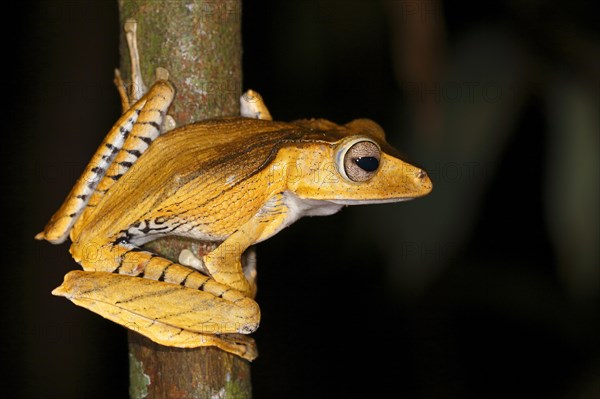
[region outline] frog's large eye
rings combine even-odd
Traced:
[[[371,140],[364,138],[358,138],[347,143],[339,152],[337,165],[340,173],[344,178],[354,182],[363,182],[369,180],[375,174],[379,167],[381,156],[381,151],[378,145]]]

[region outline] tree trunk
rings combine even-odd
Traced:
[[[130,17],[138,21],[137,33],[143,79],[149,87],[153,83],[156,66],[166,68],[176,89],[175,100],[169,111],[179,126],[195,121],[217,116],[239,114],[239,97],[241,93],[241,0],[213,1],[149,1],[119,0],[120,26]],[[250,365],[248,361],[213,347],[204,347],[193,349],[184,349],[161,346],[135,333],[129,332],[130,398],[251,398]],[[154,251],[172,259],[177,259],[177,253],[190,245],[189,241],[169,237],[147,245]],[[121,36],[121,69],[125,82],[129,81],[129,58],[124,32]]]

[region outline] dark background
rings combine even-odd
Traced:
[[[346,396],[428,398],[600,398],[599,309],[599,135],[600,51],[598,8],[594,2],[445,2],[391,1],[342,1],[302,2],[246,1],[243,9],[244,87],[260,90],[276,120],[321,116],[342,123],[361,116],[375,119],[386,129],[389,141],[430,172],[435,185],[431,196],[408,203],[349,208],[331,217],[305,219],[259,246],[259,300],[264,318],[256,336],[261,354],[252,367],[255,398],[321,398]],[[3,15],[4,104],[2,226],[4,249],[2,300],[2,391],[19,398],[126,398],[128,373],[126,333],[122,328],[49,293],[75,265],[64,246],[54,246],[32,240],[59,205],[121,109],[111,78],[118,61],[117,4],[106,1],[19,2]]]

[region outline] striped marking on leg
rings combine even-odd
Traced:
[[[112,271],[114,273],[138,277],[170,283],[197,290],[203,291],[232,302],[237,302],[242,299],[246,298],[242,293],[226,285],[217,282],[212,278],[201,273],[191,268],[170,261],[158,255],[148,251],[142,250],[130,244],[119,244],[107,250],[110,251],[108,256],[113,259],[118,259],[118,263]]]
[[[127,170],[150,144],[144,141],[144,146],[138,145],[128,145],[131,133],[136,130],[136,123],[141,118],[142,124],[146,129],[136,135],[149,131],[148,137],[152,137],[156,129],[154,125],[146,123],[150,119],[147,114],[152,113],[157,114],[153,110],[162,109],[160,123],[174,96],[174,90],[170,83],[163,81],[158,81],[144,97],[135,103],[133,107],[122,115],[107,135],[62,205],[47,224],[43,232],[37,234],[35,238],[40,240],[45,239],[54,244],[58,244],[65,241],[72,227],[87,206],[95,206],[108,189],[116,181],[114,177],[118,175],[111,174],[112,178],[105,178],[108,170],[112,168],[116,159],[125,147],[124,155],[117,165],[121,168],[126,167]]]
[[[105,178],[101,181],[89,202],[88,206],[93,207],[97,205],[102,198],[110,189],[131,167],[150,145],[161,134],[161,128],[166,112],[174,97],[174,89],[168,82],[159,80],[143,98],[147,101],[140,110],[139,115],[130,133],[115,157],[113,162],[110,167],[106,172]]]

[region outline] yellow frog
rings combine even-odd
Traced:
[[[242,97],[241,116],[206,120],[174,129],[161,135],[169,106],[175,95],[174,87],[165,79],[158,79],[147,93],[130,106],[127,98],[122,99],[128,108],[107,135],[66,200],[37,238],[57,244],[71,238],[70,253],[84,270],[68,272],[62,285],[53,292],[164,345],[180,347],[216,346],[250,360],[257,356],[254,346],[240,335],[255,332],[260,320],[259,307],[253,298],[255,290],[254,272],[242,269],[241,256],[247,248],[272,236],[303,216],[330,215],[349,205],[395,202],[423,196],[431,191],[432,184],[425,171],[400,159],[396,151],[386,143],[383,130],[373,121],[361,118],[341,126],[322,119],[287,122],[274,122],[258,93],[249,91]],[[168,234],[219,243],[216,249],[200,259],[173,262],[140,247],[147,242]],[[134,45],[132,50],[133,79],[139,79],[137,54]]]

